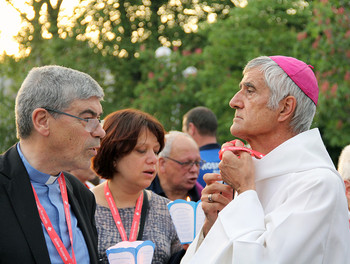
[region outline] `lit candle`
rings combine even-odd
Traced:
[[[187,196],[186,201],[188,201],[188,202],[192,200],[189,198],[191,197]]]

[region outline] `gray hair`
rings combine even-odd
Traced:
[[[197,144],[189,134],[183,132],[177,131],[169,131],[165,136],[165,145],[163,149],[158,155],[160,157],[169,157],[172,149],[173,141],[179,136],[184,136],[188,138],[192,141],[197,145]]]
[[[350,180],[350,145],[347,145],[342,151],[339,158],[338,165],[338,171],[344,180]]]
[[[60,66],[52,65],[51,66],[35,67],[29,72],[17,94],[15,109],[16,117],[17,137],[24,139],[29,137],[33,128],[32,117],[32,113],[36,108],[47,107],[62,111],[70,106],[73,101],[80,99],[88,99],[94,96],[102,100],[104,95],[103,89],[99,85],[90,75],[76,70]]]
[[[297,102],[295,112],[292,118],[290,126],[296,134],[309,130],[311,126],[314,116],[316,112],[316,106],[313,102],[293,81],[272,59],[266,56],[260,56],[250,61],[246,66],[243,72],[244,73],[248,70],[255,67],[259,67],[260,71],[264,74],[266,84],[269,88],[271,93],[267,107],[273,110],[277,109],[280,101],[286,97],[290,95],[295,97]]]

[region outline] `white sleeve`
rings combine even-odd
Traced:
[[[341,184],[328,174],[317,178],[311,185],[292,182],[288,183],[289,187],[283,190],[283,195],[271,196],[280,201],[269,201],[275,204],[270,212],[263,208],[256,192],[252,190],[244,192],[238,196],[220,212],[217,220],[197,250],[197,246],[190,251],[185,263],[232,263],[236,264],[245,263],[257,264],[266,263],[287,263],[291,264],[300,263],[350,263],[349,251],[350,247],[350,235],[346,211],[343,214],[345,196]]]
[[[219,215],[219,219],[233,248],[232,263],[346,263],[350,262],[348,254],[350,233],[346,221],[343,217],[343,201],[341,184],[328,174],[317,178],[313,184],[290,183],[290,188],[285,189],[286,194],[277,202],[278,206],[269,212],[265,212],[255,191],[248,191],[238,196],[236,201]]]

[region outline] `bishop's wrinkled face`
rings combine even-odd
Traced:
[[[252,68],[245,73],[240,85],[240,89],[230,101],[229,105],[236,110],[232,125],[230,129],[231,134],[242,139],[249,140],[269,134],[274,133],[274,130],[277,124],[278,111],[267,107],[270,95],[270,90],[266,83],[262,72],[257,68]]]

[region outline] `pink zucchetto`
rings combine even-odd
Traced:
[[[278,64],[281,69],[288,75],[301,90],[317,105],[318,100],[319,90],[317,80],[313,71],[311,68],[314,68],[310,65],[308,65],[302,61],[299,60],[292,57],[280,56],[270,56],[271,59]]]

